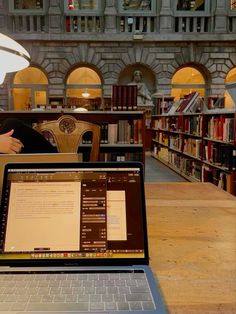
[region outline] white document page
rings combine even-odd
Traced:
[[[18,182],[11,185],[10,197],[5,244],[5,251],[11,252],[28,251],[33,251],[42,248],[49,251],[64,250],[79,250],[80,236],[80,182],[32,182],[22,183]]]
[[[120,240],[127,240],[127,226],[126,217],[125,196],[125,191],[107,191],[107,240],[113,241]]]

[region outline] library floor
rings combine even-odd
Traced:
[[[146,152],[145,159],[145,181],[148,182],[186,182],[186,180],[182,177],[166,166],[164,165],[160,162],[152,157],[151,156],[149,152]]]

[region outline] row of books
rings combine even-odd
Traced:
[[[212,116],[208,121],[208,126],[207,130],[208,130],[207,136],[210,138],[227,142],[233,142],[234,140],[234,118],[228,117],[223,116],[225,115],[221,115],[219,116]]]
[[[227,145],[223,145],[220,143],[209,141],[204,141],[204,150],[203,147],[203,143],[202,139],[198,139],[189,137],[185,138],[181,136],[174,136],[172,135],[168,136],[164,133],[160,133],[156,136],[156,140],[163,145],[168,146],[169,148],[191,156],[198,159],[202,159],[207,162],[211,163],[217,166],[224,168],[228,170],[236,170],[236,149],[232,146]]]
[[[156,133],[155,139],[157,142],[167,146],[169,145],[169,138],[168,134],[161,132],[157,132],[159,133]]]
[[[210,182],[214,184],[220,188],[234,195],[236,195],[236,174],[234,173],[228,173],[216,168],[213,168],[205,164],[202,168],[202,181],[205,182]]]
[[[117,111],[128,111],[137,110],[137,86],[135,85],[113,85],[112,88],[112,110]]]
[[[200,162],[190,158],[187,158],[177,153],[169,151],[169,162],[178,169],[180,170],[180,172],[198,181],[202,180],[201,179],[201,164]]]
[[[194,104],[199,94],[195,91],[192,92],[186,95],[181,99],[179,104],[175,111],[176,113],[181,112],[188,112],[190,109]]]
[[[215,140],[219,140],[230,143],[234,142],[236,135],[234,129],[234,118],[223,115],[212,116],[204,115],[192,115],[190,116],[173,116],[169,117],[163,116],[153,120],[153,126],[155,129],[172,131],[181,132],[187,133],[196,136],[202,136],[210,138]],[[206,119],[206,123],[204,123],[204,119]]]
[[[202,129],[203,125],[202,124],[203,120],[203,116],[197,115],[192,115],[194,116],[184,117],[184,120],[183,127],[182,131],[190,134],[198,136],[202,136]]]
[[[167,162],[168,162],[168,158],[169,154],[168,148],[157,146],[155,145],[153,148],[153,152],[154,156],[156,156],[161,159]]]
[[[162,160],[171,165],[179,172],[183,174],[191,177],[198,181],[202,180],[201,179],[201,162],[193,159],[192,158],[188,158],[182,155],[177,152],[171,151],[164,147],[159,147],[158,149],[157,145],[155,148],[154,146],[153,154]]]
[[[171,149],[177,150],[178,151],[192,156],[196,158],[200,159],[202,154],[202,141],[201,139],[191,138],[190,137],[184,138],[183,136],[179,136],[169,135],[169,136],[165,133],[160,132],[156,134],[155,140],[159,143],[163,145],[167,146]]]
[[[183,149],[183,153],[185,153],[194,157],[200,159],[202,154],[202,141],[201,139],[189,138],[184,138]]]
[[[113,152],[111,153],[100,153],[100,157],[99,160],[102,161],[138,161],[142,161],[142,152],[129,152],[125,153],[119,152]]]
[[[178,131],[182,131],[183,119],[183,117],[182,116],[178,116],[166,117],[162,116],[164,117],[160,117],[157,119],[153,120],[153,128],[163,130]]]
[[[162,113],[169,115],[184,113],[197,113],[202,112],[207,110],[206,105],[203,98],[202,98],[196,90],[185,95],[181,98],[173,103],[170,107],[165,109]]]
[[[221,143],[207,141],[205,145],[204,144],[203,156],[203,160],[210,163],[214,164],[216,166],[224,168],[231,171],[232,170],[236,170],[236,149],[233,148],[233,146],[225,145],[221,145]]]
[[[100,132],[100,143],[103,144],[142,144],[142,120],[138,119],[136,119],[131,121],[125,120],[120,120],[116,123],[103,123],[99,126],[101,127]],[[92,139],[92,137],[91,133],[87,132],[87,134],[84,134],[82,141],[83,144],[90,144]]]

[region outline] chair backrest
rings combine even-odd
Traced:
[[[97,161],[99,156],[100,134],[100,126],[95,124],[84,121],[77,120],[76,118],[70,115],[63,115],[57,120],[55,120],[39,123],[34,127],[36,130],[42,134],[44,134],[45,131],[50,133],[53,137],[57,147],[59,153],[76,153],[80,144],[82,140],[83,135],[87,132],[92,132],[90,156],[90,161]]]

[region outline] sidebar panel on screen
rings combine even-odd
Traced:
[[[105,252],[107,249],[107,228],[106,205],[106,179],[93,180],[95,181],[87,180],[82,180],[82,188],[81,195],[82,193],[81,206],[81,238],[80,242],[81,246],[81,251],[86,252]]]

